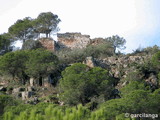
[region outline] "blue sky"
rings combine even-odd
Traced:
[[[29,16],[33,18],[37,17],[39,13],[51,11],[55,14],[57,14],[62,21],[59,26],[60,26],[60,33],[69,32],[80,32],[83,34],[87,34],[91,36],[91,38],[100,37],[107,37],[118,34],[120,36],[125,38],[127,42],[126,45],[127,49],[123,52],[131,52],[140,46],[143,47],[152,46],[156,44],[160,46],[160,13],[159,15],[160,7],[160,0],[0,0],[1,4],[0,5],[0,33],[7,32],[9,26],[11,26],[18,19],[22,19],[25,17]]]

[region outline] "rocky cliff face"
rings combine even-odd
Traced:
[[[89,66],[89,67],[93,67],[98,66],[109,70],[112,75],[116,78],[124,78],[126,77],[128,73],[136,71],[135,64],[143,64],[145,61],[146,60],[150,58],[152,56],[129,56],[125,55],[120,57],[114,56],[108,57],[104,59],[95,59],[90,57],[86,58],[86,59],[83,63]]]
[[[104,63],[108,65],[109,67],[110,65],[111,73],[112,73],[114,77],[118,78],[123,77],[121,78],[125,78],[128,73],[130,72],[134,72],[135,70],[134,66],[131,65],[133,64],[137,64],[135,63],[142,64],[145,62],[145,58],[146,60],[148,56],[129,56],[115,57],[111,56],[113,57],[109,57],[102,60],[102,63]]]
[[[134,56],[130,55],[125,55],[123,56],[116,56],[108,57],[104,59],[96,59],[91,57],[87,57],[85,61],[82,63],[88,65],[90,67],[100,67],[104,68],[108,70],[110,74],[111,75],[119,81],[116,84],[116,88],[118,89],[126,85],[129,81],[125,81],[128,75],[132,78],[129,79],[137,80],[138,79],[143,79],[145,80],[147,85],[148,85],[153,89],[155,89],[158,85],[158,79],[156,75],[151,71],[151,72],[146,74],[144,73],[139,74],[136,65],[142,65],[153,56],[149,55],[141,56],[136,55]],[[136,72],[138,76],[138,78],[136,79],[136,78]]]

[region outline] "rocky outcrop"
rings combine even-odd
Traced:
[[[145,61],[146,60],[150,58],[150,56],[129,56],[123,55],[125,56],[119,56],[121,57],[115,56],[108,57],[104,59],[98,60],[97,58],[96,61],[97,66],[99,66],[103,68],[108,69],[113,76],[117,78],[124,78],[126,77],[128,73],[136,71],[135,64],[143,64]]]
[[[96,61],[92,58],[94,57],[87,57],[83,63],[84,64],[85,64],[90,67],[91,67],[91,68],[96,66]]]
[[[151,73],[148,79],[144,80],[150,85],[153,86],[157,86],[158,84],[158,78],[152,73]]]
[[[69,48],[71,49],[78,48],[82,49],[80,48],[85,48],[90,42],[90,36],[88,35],[83,35],[80,33],[66,33],[62,34],[64,33],[59,34],[61,33],[57,34],[58,43],[61,49],[62,48]]]
[[[35,82],[34,84],[34,78],[30,78],[29,83],[30,81],[30,86],[34,86]]]
[[[14,88],[12,92],[14,94],[24,91],[25,91],[25,88],[20,87],[18,88]]]
[[[0,92],[6,92],[7,90],[7,88],[3,86],[0,86]]]
[[[95,39],[91,39],[90,44],[91,45],[95,45],[100,44],[105,42],[105,39],[103,38],[93,38]]]
[[[22,100],[26,100],[30,98],[32,95],[33,97],[33,92],[31,91],[25,91],[23,92],[22,93]]]

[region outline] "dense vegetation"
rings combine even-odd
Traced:
[[[89,69],[87,65],[77,63],[65,69],[62,73],[62,78],[60,81],[60,86],[63,92],[62,93],[62,100],[66,103],[70,104],[71,105],[76,105],[80,103],[83,105],[84,105],[89,102],[96,98],[97,100],[99,97],[103,97],[101,99],[107,100],[109,96],[109,95],[113,88],[112,85],[114,81],[109,75],[108,71],[104,69],[97,67],[95,67],[91,69]]]
[[[84,120],[146,120],[155,119],[159,120],[160,112],[160,66],[160,50],[158,46],[150,47],[142,49],[138,49],[132,53],[126,55],[116,52],[117,49],[125,49],[125,39],[117,35],[110,37],[104,39],[103,43],[95,45],[89,45],[85,48],[72,50],[68,49],[64,49],[53,52],[43,49],[39,41],[33,40],[38,38],[40,33],[45,33],[47,39],[53,31],[54,32],[58,30],[58,24],[60,20],[57,15],[50,12],[46,13],[41,13],[35,20],[29,17],[19,20],[9,28],[9,32],[4,34],[0,35],[0,82],[6,82],[8,87],[0,86],[0,119],[5,120]],[[17,95],[9,93],[14,89],[15,86],[21,87],[22,86],[28,89],[29,81],[32,77],[34,81],[47,78],[53,78],[54,82],[50,88],[46,88],[42,85],[33,86],[34,92],[36,92],[34,96],[39,96],[38,103],[22,101],[22,96],[15,97]],[[114,57],[117,59],[120,57],[127,57],[125,58],[136,56],[150,56],[141,63],[135,61],[131,64],[127,65],[127,72],[123,70],[121,65],[116,65],[116,63],[106,67],[98,66],[94,67],[90,67],[82,62],[89,56],[95,59],[103,62],[104,58],[110,57]],[[12,45],[14,41],[19,39],[24,41],[22,50],[12,51]],[[111,68],[119,70],[120,76],[116,77],[112,74]],[[143,114],[143,113],[152,115],[149,117],[134,117],[133,114]],[[154,81],[146,80],[153,76],[155,77]],[[45,92],[45,96],[40,93]],[[53,94],[54,91],[57,94]]]

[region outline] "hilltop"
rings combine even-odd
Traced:
[[[58,32],[58,23],[61,21],[58,16],[50,12],[45,13],[41,13],[37,18],[33,19],[29,17],[19,20],[10,27],[8,33],[0,35],[0,119],[7,120],[52,120],[111,120],[146,119],[158,119],[160,109],[159,105],[160,99],[160,48],[156,46],[138,49],[129,54],[125,54],[121,53],[121,50],[125,49],[126,40],[122,37],[115,35],[104,38],[97,38],[91,39],[89,35],[84,35],[80,33],[58,33],[56,42],[50,35],[53,33]],[[23,41],[22,49],[13,51],[12,43],[17,40]],[[42,38],[40,34],[45,34],[46,36]]]

